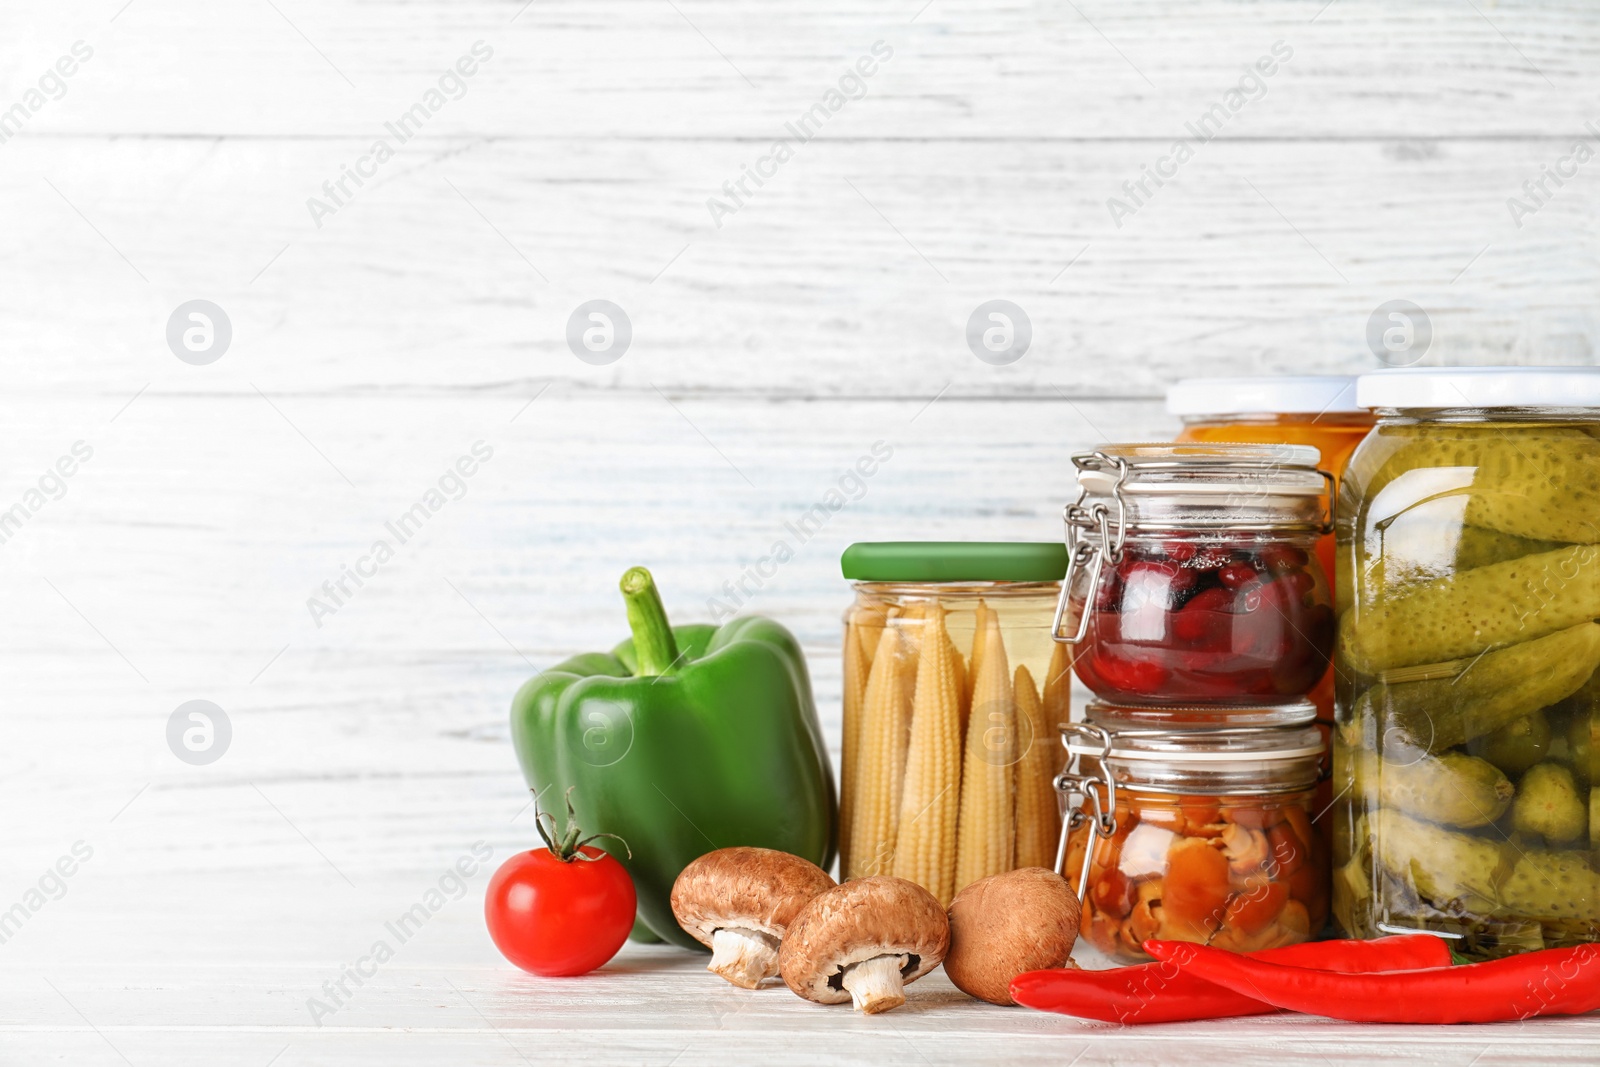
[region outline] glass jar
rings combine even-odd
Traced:
[[[1352,457],[1341,491],[1338,531],[1341,572],[1335,779],[1335,917],[1345,932],[1358,938],[1425,928],[1453,938],[1456,952],[1477,959],[1600,939],[1600,651],[1600,597],[1600,372],[1593,368],[1418,368],[1362,376],[1358,399],[1379,409],[1379,424]]]
[[[947,905],[957,890],[978,878],[1023,866],[1053,866],[1061,819],[1052,780],[1060,767],[1056,728],[1070,719],[1070,671],[1066,650],[1051,640],[1049,627],[1068,557],[1061,543],[884,542],[852,544],[842,556],[843,576],[854,580],[855,602],[845,615],[840,869],[843,879],[888,873],[916,881]]]
[[[1313,825],[1313,799],[1323,748],[1311,705],[1303,703],[1275,708],[1191,709],[1179,730],[1151,726],[1151,711],[1090,703],[1084,723],[1069,724],[1062,732],[1069,763],[1059,782],[1067,805],[1067,834],[1057,870],[1076,882],[1082,902],[1081,933],[1087,942],[1112,959],[1128,963],[1148,961],[1142,943],[1151,938],[1199,942],[1244,953],[1310,940],[1321,930],[1328,911],[1328,851]]]
[[[1277,704],[1304,698],[1327,669],[1333,633],[1331,592],[1313,547],[1327,529],[1325,504],[1330,477],[1317,470],[1317,451],[1308,447],[1221,444],[1111,445],[1074,456],[1080,490],[1078,500],[1064,511],[1071,562],[1052,630],[1058,640],[1078,646],[1074,665],[1078,678],[1101,699],[1128,704]]]

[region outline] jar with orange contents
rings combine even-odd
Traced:
[[[1092,702],[1083,721],[1062,727],[1069,765],[1057,781],[1068,808],[1057,868],[1079,887],[1083,938],[1119,963],[1148,961],[1142,943],[1151,938],[1190,941],[1245,952],[1301,943],[1321,932],[1329,907],[1329,862],[1326,844],[1311,826],[1322,748],[1309,703],[1270,708],[1130,709]]]

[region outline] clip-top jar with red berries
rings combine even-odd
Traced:
[[[1317,469],[1318,451],[1306,446],[1211,443],[1110,445],[1074,456],[1080,496],[1064,510],[1070,564],[1052,628],[1055,639],[1076,646],[1074,668],[1079,680],[1103,700],[1132,705],[1276,705],[1306,697],[1327,668],[1335,624],[1329,586],[1314,547],[1329,527],[1330,476]]]

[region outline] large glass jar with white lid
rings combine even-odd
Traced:
[[[1339,683],[1335,753],[1335,917],[1347,934],[1365,937],[1425,928],[1451,937],[1458,952],[1476,959],[1600,939],[1600,626],[1600,372],[1593,368],[1421,368],[1378,372],[1358,381],[1358,400],[1378,410],[1379,422],[1346,467],[1339,508]]]

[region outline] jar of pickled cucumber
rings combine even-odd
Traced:
[[[1066,649],[1050,639],[1049,625],[1068,558],[1062,543],[961,542],[882,542],[852,544],[841,557],[843,574],[854,581],[855,601],[844,617],[843,720],[840,828],[842,878],[888,874],[915,880],[948,906],[955,892],[981,877],[1025,866],[1053,867],[1061,820],[1052,779],[1062,763],[1056,728],[1070,718],[1070,664]]]
[[[1418,368],[1374,373],[1358,380],[1358,401],[1378,410],[1379,423],[1350,460],[1341,489],[1338,524],[1339,572],[1338,696],[1335,746],[1334,913],[1344,932],[1361,938],[1424,928],[1453,938],[1456,951],[1476,959],[1600,939],[1600,545],[1600,370],[1593,368]]]
[[[1277,704],[1306,697],[1327,669],[1333,632],[1332,595],[1314,548],[1330,525],[1326,515],[1329,477],[1317,469],[1317,450],[1304,446],[1220,444],[1110,445],[1075,456],[1080,493],[1065,511],[1070,562],[1053,628],[1057,640],[1076,646],[1074,666],[1079,679],[1100,698],[1124,704]]]
[[[1147,961],[1143,943],[1151,938],[1197,942],[1244,952],[1297,944],[1320,933],[1328,911],[1328,855],[1325,841],[1313,827],[1313,799],[1323,748],[1309,702],[1277,707],[1167,709],[1120,708],[1096,702],[1089,705],[1085,720],[1062,729],[1069,765],[1059,780],[1067,807],[1067,837],[1059,870],[1079,887],[1083,939],[1120,963]]]

